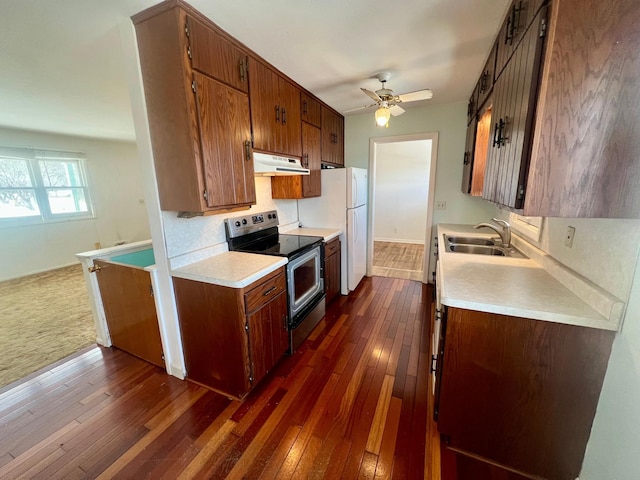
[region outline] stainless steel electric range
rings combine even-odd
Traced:
[[[325,314],[325,307],[323,241],[323,237],[280,234],[278,230],[278,215],[276,210],[237,217],[225,219],[226,232],[230,250],[243,252],[287,257],[288,261],[286,268],[290,346],[289,354],[294,352],[305,339]]]

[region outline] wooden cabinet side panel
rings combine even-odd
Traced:
[[[536,125],[536,133],[525,203],[525,214],[532,215],[571,217],[607,217],[640,218],[640,55],[640,4],[635,0],[617,0],[602,2],[595,0],[564,0],[552,3],[552,12]]]
[[[246,93],[248,89],[246,70],[246,57],[245,53],[218,34],[193,18],[188,17],[189,31],[189,38],[191,46],[192,67],[204,73]]]
[[[161,209],[168,211],[203,211],[205,206],[203,201],[202,192],[200,148],[194,95],[191,89],[191,73],[188,63],[186,39],[184,29],[184,14],[176,7],[135,25],[147,110]]]
[[[249,366],[247,333],[244,328],[245,319],[240,290],[177,278],[173,278],[181,333],[187,371],[187,377],[215,389],[236,397],[242,397],[249,389]]]
[[[344,167],[344,119],[341,115],[336,115],[335,118],[336,143],[335,162],[338,166]]]
[[[161,367],[165,367],[163,352],[155,304],[151,290],[151,282],[150,273],[142,269],[119,265],[96,259],[93,264],[102,268],[96,273],[102,301],[111,339],[114,346]]]
[[[463,157],[463,171],[461,189],[462,193],[470,193],[471,189],[474,155],[474,148],[476,136],[476,129],[479,122],[473,121],[467,127],[465,146],[465,151]]]
[[[325,257],[325,286],[326,300],[327,304],[337,297],[340,292],[341,278],[341,263],[340,259],[341,251],[339,243],[338,244],[337,249],[329,255]]]
[[[448,313],[440,394],[438,427],[440,432],[447,436],[452,446],[524,472],[548,478],[576,478],[579,473],[597,404],[615,332],[450,308]]]

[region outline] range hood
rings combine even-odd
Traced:
[[[296,158],[283,157],[256,152],[253,153],[254,169],[255,176],[274,176],[297,175],[309,175],[310,170],[302,167],[300,160]]]

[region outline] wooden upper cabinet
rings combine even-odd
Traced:
[[[473,167],[475,145],[477,121],[474,121],[468,125],[465,146],[465,151],[463,157],[463,173],[461,189],[463,193],[470,193]]]
[[[137,37],[161,210],[167,211],[194,212],[247,208],[255,202],[253,168],[251,162],[246,160],[251,137],[247,94],[195,71],[189,57],[190,42],[187,15],[182,5],[168,3],[133,16]],[[192,50],[192,57],[195,50],[204,51],[205,47]],[[206,27],[200,24],[195,30]],[[195,45],[207,45],[206,41]]]
[[[553,0],[549,33],[549,43],[545,59],[527,193],[524,211],[526,215],[574,217],[640,218],[640,76],[640,3],[636,0]]]
[[[524,37],[525,33],[535,18],[540,8],[546,0],[514,0],[508,9],[507,14],[497,39],[497,52],[495,78],[499,77]]]
[[[477,115],[478,105],[477,101],[478,95],[478,88],[479,82],[477,83],[468,101],[467,108],[467,125],[470,125],[473,121],[477,119]]]
[[[272,198],[277,199],[297,199],[321,196],[321,132],[319,128],[302,121],[302,166],[310,169],[310,175],[275,176],[271,178],[272,191]]]
[[[321,106],[322,140],[322,163],[327,163],[336,166],[344,166],[344,118],[327,107]]]
[[[192,17],[187,16],[187,32],[189,39],[189,45],[188,54],[191,59],[193,69],[197,70],[246,93],[248,89],[247,71],[247,57],[245,53],[223,37]]]
[[[253,163],[250,146],[251,134],[250,130],[249,103],[247,95],[199,73],[194,73],[195,81],[199,127],[201,134],[203,168],[207,206],[212,207],[223,205],[254,204],[256,199]]]
[[[278,154],[301,156],[301,129],[300,92],[297,87],[279,75],[272,69],[253,58],[249,59],[249,78],[251,117],[254,139],[253,145],[255,149]]]
[[[492,91],[495,80],[495,75],[496,57],[498,46],[498,42],[496,41],[490,52],[489,56],[484,66],[476,88],[477,92],[476,106],[479,111],[482,107]]]
[[[483,196],[487,200],[516,209],[522,208],[524,202],[526,176],[528,171],[541,59],[544,38],[540,35],[546,23],[546,6],[540,12],[534,23],[527,31],[518,48],[494,86],[493,123],[490,136],[490,145],[485,173]]]
[[[320,128],[321,126],[321,104],[314,98],[310,95],[305,92],[301,92],[301,120]]]

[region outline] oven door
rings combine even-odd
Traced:
[[[306,306],[316,298],[324,294],[324,282],[322,276],[321,247],[319,246],[291,260],[287,265],[289,304],[290,323],[293,329],[299,321],[298,317],[304,310]]]

